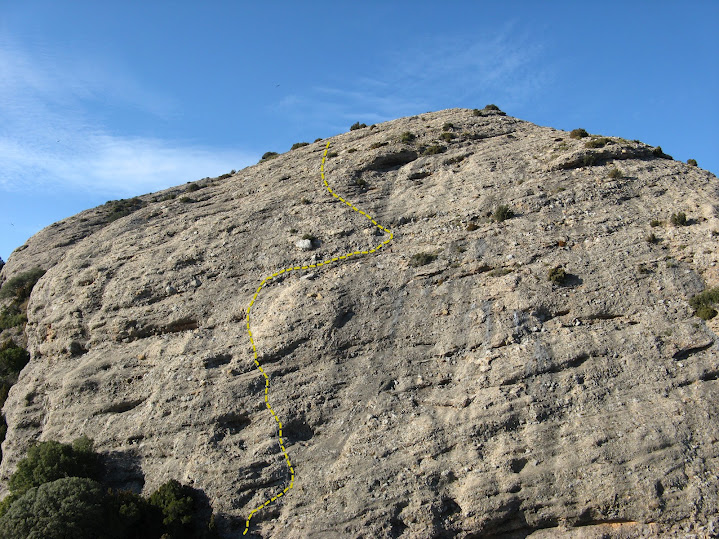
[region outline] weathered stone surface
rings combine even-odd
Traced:
[[[593,150],[564,133],[496,113],[451,109],[355,130],[332,138],[325,174],[334,190],[394,232],[394,242],[377,253],[313,271],[290,273],[268,284],[253,307],[252,327],[261,362],[271,378],[270,401],[285,425],[286,444],[297,475],[293,491],[255,516],[250,537],[476,537],[508,533],[507,537],[706,536],[717,532],[719,471],[719,321],[695,318],[687,301],[706,286],[719,286],[719,181],[707,171],[653,155],[649,146],[620,139]],[[149,492],[171,477],[204,490],[219,513],[223,534],[237,537],[250,510],[285,487],[290,476],[277,444],[276,426],[263,403],[264,380],[254,367],[244,316],[248,304],[262,278],[281,269],[371,248],[383,240],[371,223],[327,194],[318,173],[326,141],[321,141],[239,172],[229,179],[204,181],[188,204],[165,197],[182,189],[140,197],[147,205],[113,222],[102,222],[103,207],[81,213],[37,234],[9,258],[0,279],[38,265],[48,270],[31,294],[26,335],[32,357],[4,408],[9,428],[0,475],[5,482],[32,440],[91,436],[107,459],[109,481]],[[500,203],[510,206],[515,216],[499,223],[489,217]],[[548,271],[561,265],[569,276],[562,286],[548,281]],[[318,238],[312,253],[296,248],[305,233]],[[436,254],[437,259],[415,268],[410,257],[420,253]],[[690,226],[670,226],[671,213],[686,211]],[[438,144],[448,149],[428,156],[423,148]],[[439,140],[447,122],[457,138]],[[417,136],[411,143],[398,142],[407,130]],[[579,166],[594,151],[598,165]],[[607,177],[616,165],[625,177]],[[659,242],[644,240],[653,231]]]

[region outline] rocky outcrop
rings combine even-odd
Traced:
[[[611,137],[605,147],[591,148],[562,131],[538,126],[495,112],[452,109],[359,129],[331,138],[325,172],[332,189],[394,232],[394,241],[377,253],[274,278],[253,306],[253,334],[261,363],[271,379],[270,401],[284,425],[285,442],[296,472],[294,489],[254,516],[250,537],[577,537],[709,534],[717,532],[719,471],[719,321],[696,318],[688,300],[708,286],[719,285],[719,183],[712,173],[659,156],[648,146]],[[254,366],[244,313],[261,279],[283,268],[317,262],[377,245],[377,228],[326,193],[318,172],[327,141],[319,141],[231,175],[146,196],[115,211],[108,205],[74,216],[37,234],[9,258],[1,279],[38,266],[48,270],[30,296],[26,337],[32,357],[3,408],[9,426],[0,473],[5,482],[32,441],[90,436],[106,458],[108,482],[149,492],[172,477],[206,492],[227,538],[242,532],[248,512],[287,486],[290,475],[277,443],[276,424],[264,405],[264,379]],[[491,218],[498,205],[508,205],[514,216],[501,222]],[[670,216],[685,211],[689,225],[672,226]],[[549,280],[549,272],[560,265],[565,279]]]

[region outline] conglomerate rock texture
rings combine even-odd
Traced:
[[[270,401],[284,424],[285,442],[297,476],[292,491],[254,516],[247,537],[585,537],[712,536],[719,532],[719,318],[700,320],[688,303],[692,296],[719,283],[719,183],[712,173],[675,161],[639,141],[569,137],[569,133],[528,123],[491,110],[450,109],[358,129],[296,149],[222,179],[211,179],[140,197],[125,216],[110,222],[108,205],[83,212],[37,234],[11,256],[1,274],[2,281],[37,265],[47,270],[30,297],[25,337],[32,357],[3,408],[9,426],[0,473],[3,485],[32,441],[90,436],[105,459],[108,482],[148,493],[171,477],[206,492],[225,537],[240,536],[249,512],[289,484],[289,471],[278,446],[277,427],[264,405],[264,379],[255,367],[245,321],[246,306],[263,278],[279,270],[377,246],[384,238],[367,219],[328,195],[319,176],[323,153],[330,142],[325,171],[331,188],[394,232],[394,240],[379,252],[272,279],[252,307],[252,329],[261,363],[271,379]],[[503,204],[514,214],[503,222],[491,216]],[[670,216],[685,211],[688,226],[671,225]],[[559,265],[567,275],[561,283],[547,277]],[[314,237],[311,251],[297,247],[305,235]]]

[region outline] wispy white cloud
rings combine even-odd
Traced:
[[[0,173],[0,188],[13,191],[28,191],[51,188],[78,189],[118,196],[140,194],[199,179],[209,175],[218,175],[233,169],[239,169],[257,161],[256,156],[234,151],[218,151],[190,145],[180,145],[156,139],[144,138],[115,137],[101,134],[89,136],[85,134],[82,139],[73,137],[69,145],[74,147],[54,151],[45,147],[33,147],[19,144],[0,138],[0,161],[4,163]]]
[[[3,104],[0,111],[0,189],[18,191],[53,188],[80,189],[111,195],[135,194],[158,189],[243,167],[256,161],[256,156],[236,150],[209,148],[191,141],[169,140],[111,132],[90,110],[107,105],[136,110],[161,118],[173,114],[173,99],[146,89],[122,70],[113,70],[85,58],[80,60],[40,54],[30,55],[18,48],[3,42],[0,46],[0,100]]]
[[[477,36],[463,36],[441,35],[426,38],[419,44],[384,52],[374,71],[351,80],[314,87],[304,95],[296,95],[279,103],[278,108],[284,114],[301,119],[317,117],[331,118],[345,131],[347,121],[378,122],[446,107],[465,106],[480,107],[492,102],[510,110],[527,104],[552,81],[553,75],[551,65],[545,60],[543,43],[531,39],[510,22],[488,34]]]

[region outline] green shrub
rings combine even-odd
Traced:
[[[624,177],[624,176],[621,170],[615,167],[608,174],[609,178],[614,179],[620,179]]]
[[[261,158],[261,161],[265,161],[274,158],[279,155],[277,152],[268,151],[263,154]]]
[[[694,296],[690,299],[689,303],[695,310],[695,315],[696,315],[705,320],[709,320],[717,315],[717,311],[712,306],[719,304],[719,287],[714,287],[714,288],[706,290]]]
[[[426,265],[432,262],[438,258],[436,254],[429,253],[423,252],[425,253],[419,253],[412,255],[409,262],[410,266],[415,267]]]
[[[367,181],[361,178],[356,178],[354,184],[362,188],[366,188],[368,184]]]
[[[673,213],[671,216],[670,221],[673,225],[678,226],[687,226],[688,222],[687,221],[686,215],[683,211],[678,213]]]
[[[464,155],[460,155],[450,158],[446,159],[443,163],[446,165],[450,165],[457,164],[463,161],[468,156]]]
[[[688,165],[692,166],[697,167],[698,165],[697,161],[694,159],[688,159],[687,162]]]
[[[19,497],[13,494],[8,494],[0,503],[0,525],[2,522],[2,517],[6,514],[10,507]],[[2,537],[2,531],[0,531],[0,537]],[[4,436],[3,434],[2,440],[4,440]]]
[[[485,111],[486,110],[500,111],[501,109],[497,106],[494,104],[489,104],[484,107]]]
[[[327,154],[327,158],[333,158],[338,156],[339,154],[336,152],[328,152]]]
[[[324,140],[321,138],[316,138],[314,141],[314,143]]]
[[[173,479],[164,484],[150,496],[149,503],[153,506],[159,509],[162,514],[162,522],[164,526],[173,538],[191,537],[192,530],[191,526],[195,509],[191,488],[182,485],[177,481]]]
[[[501,277],[509,274],[513,272],[513,269],[508,267],[501,267],[503,268],[498,268],[490,270],[487,274],[493,277]]]
[[[309,143],[305,142],[297,142],[299,143],[294,143],[291,147],[290,151],[309,145]]]
[[[650,233],[650,234],[646,236],[645,240],[647,243],[654,244],[658,243],[660,241],[658,237],[653,233]]]
[[[549,270],[548,275],[548,280],[556,284],[563,284],[567,276],[566,272],[563,267],[560,265]]]
[[[590,136],[589,135],[589,134],[585,129],[581,128],[576,128],[578,129],[573,129],[570,133],[570,137],[574,139],[579,139]]]
[[[19,462],[16,470],[9,480],[8,485],[11,492],[20,496],[30,489],[55,480],[68,477],[74,477],[93,478],[97,476],[98,468],[97,456],[91,450],[87,452],[87,441],[79,442],[78,450],[72,445],[64,444],[54,441],[44,441],[28,448],[27,456]],[[90,442],[89,447],[93,447]]]
[[[136,197],[131,199],[123,199],[114,201],[110,201],[105,204],[109,207],[109,212],[104,219],[109,223],[126,216],[146,206],[144,201]]]
[[[479,228],[477,224],[473,222],[469,222],[466,228],[467,231],[473,231],[478,229]]]
[[[107,528],[114,531],[113,536],[118,538],[160,538],[164,531],[162,524],[162,513],[158,508],[150,504],[147,500],[132,492],[123,490],[115,491],[109,489],[105,500],[106,512],[108,516]]]
[[[596,156],[590,153],[589,154],[583,155],[579,162],[580,166],[590,166],[594,165],[597,161],[597,160]]]
[[[510,218],[514,215],[511,209],[506,205],[498,205],[493,214],[493,219],[497,222],[502,222]]]
[[[706,321],[711,319],[717,316],[717,311],[713,308],[707,305],[700,305],[695,311],[695,315],[702,319]]]
[[[381,147],[385,146],[389,143],[385,142],[376,142],[372,144],[371,144],[370,148],[373,149],[377,149]]]
[[[452,139],[456,138],[456,134],[449,132],[443,132],[440,136],[441,139],[449,143]]]
[[[416,136],[412,133],[408,131],[407,132],[403,132],[400,136],[400,142],[406,143],[410,143],[416,139]]]
[[[12,476],[9,485],[11,492],[0,504],[0,539],[23,537],[44,538],[84,538],[123,539],[128,538],[217,539],[213,518],[200,517],[201,509],[195,500],[193,490],[172,479],[161,486],[146,500],[132,492],[107,490],[90,476],[98,475],[97,456],[94,452],[92,440],[84,436],[77,439],[70,445],[53,442],[43,442],[30,448],[28,456],[19,463],[17,472]]]
[[[59,539],[63,538],[84,539],[94,539],[100,537],[119,537],[107,528],[106,494],[102,485],[91,479],[75,477],[66,477],[29,489],[12,503],[0,520],[0,539],[37,538]]]
[[[673,160],[672,156],[669,155],[664,153],[661,147],[662,146],[657,146],[651,151],[654,156],[659,158]]]
[[[483,114],[481,110],[479,109],[473,109],[473,116],[483,116]]]
[[[454,128],[454,124],[450,122],[445,122],[447,123],[443,124],[442,129],[444,131],[448,131]]]
[[[9,307],[3,307],[0,311],[0,331],[16,327],[21,326],[27,322],[27,316],[21,312],[16,302],[13,302]]]
[[[16,376],[28,362],[30,358],[29,354],[25,349],[15,345],[15,344],[10,338],[0,346],[0,376]]]
[[[350,129],[351,131],[356,130],[367,127],[367,124],[357,122],[351,126]]]
[[[662,225],[662,221],[656,219],[652,219],[649,224],[650,224],[651,227],[656,227]]]
[[[605,137],[597,137],[599,138],[594,138],[586,142],[585,145],[586,148],[601,148],[605,146],[612,140]]]
[[[200,188],[200,186],[195,183],[191,183],[187,188],[187,191],[190,192],[194,192],[199,190]]]
[[[354,153],[358,151],[356,148],[351,148],[347,150],[347,153]]]
[[[232,173],[225,173],[219,176],[218,178],[219,180],[223,180],[231,178],[235,172],[235,171],[230,172]]]
[[[32,290],[35,285],[46,272],[42,269],[37,267],[22,273],[6,281],[0,290],[0,299],[14,298],[17,302],[21,302],[29,298]]]
[[[437,145],[432,145],[430,146],[425,148],[422,153],[424,155],[432,155],[439,154],[445,152],[447,148],[445,146]]]

